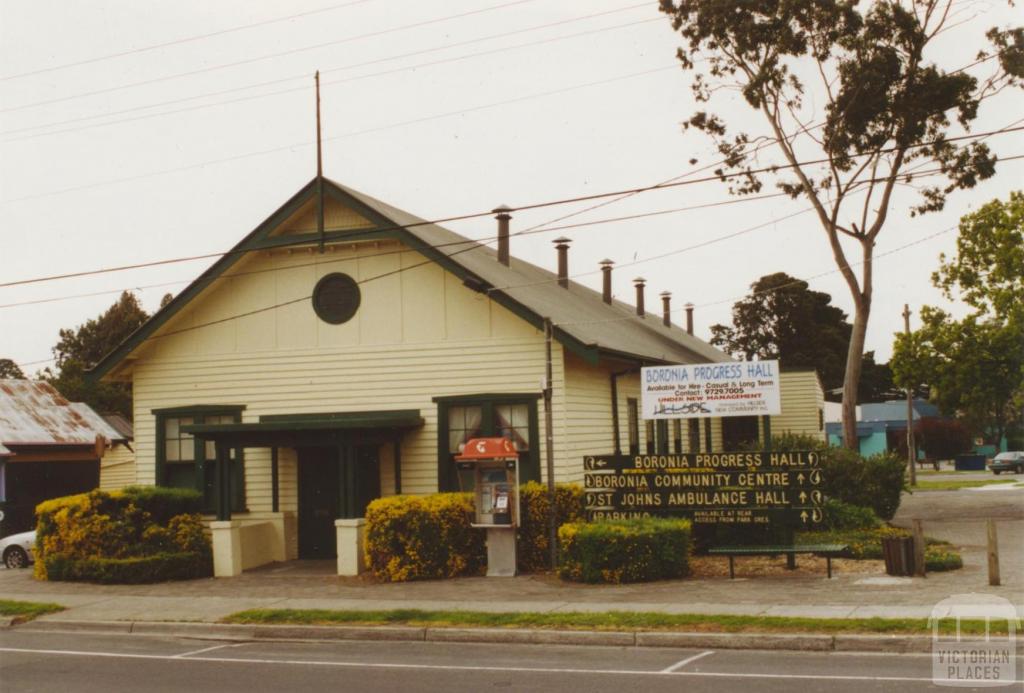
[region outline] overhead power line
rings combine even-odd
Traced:
[[[416,118],[323,138],[322,142],[329,142],[442,119],[552,96],[588,88],[641,77],[660,72],[677,69],[675,65],[662,67],[618,76],[503,100],[486,104]],[[314,146],[314,141],[303,141],[280,146],[197,163],[110,180],[69,187],[5,200],[5,203],[20,202],[150,178],[173,173],[179,173],[224,163]]]
[[[537,1],[538,0],[514,0],[501,4],[393,27],[334,40],[273,53],[163,76],[96,90],[0,109],[0,113],[14,112],[91,96],[110,93],[136,87],[197,75],[300,53],[412,29],[428,26]]]
[[[73,67],[91,64],[104,61],[184,44],[265,26],[338,10],[375,1],[376,0],[355,0],[351,2],[338,4],[308,11],[232,27],[212,32],[185,37],[178,39],[75,61],[4,76],[0,76],[0,82],[12,80],[57,71]]]
[[[516,206],[509,209],[515,212],[634,194],[720,180],[719,174],[669,183],[661,183],[629,189],[547,201]],[[149,266],[170,264],[219,257],[234,253],[243,253],[248,251],[226,251],[219,253],[210,253],[113,267],[32,278],[0,283],[0,288],[136,269]],[[467,220],[492,215],[494,210],[490,210],[401,225],[396,225],[378,230],[396,230],[428,225]],[[828,159],[818,159],[788,164],[774,165],[737,173],[723,174],[726,179],[742,175],[775,172],[797,166],[825,163]],[[994,135],[1024,130],[1024,125],[980,133],[944,139],[949,142],[990,137]],[[855,156],[864,156],[893,151],[897,148],[893,147]],[[896,178],[906,178],[924,175],[920,173],[901,173]],[[929,146],[935,142],[926,142],[903,149]],[[1002,161],[1018,160],[1021,156],[1002,157]],[[886,180],[882,177],[876,180]]]
[[[0,135],[10,135],[37,130],[48,131],[5,140],[4,143],[21,141],[53,134],[75,132],[86,129],[232,104],[255,99],[268,98],[308,90],[306,85],[272,92],[201,104],[196,106],[144,115],[125,119],[105,121],[77,128],[47,130],[55,127],[100,119],[198,100],[252,90],[257,88],[308,79],[309,74],[303,73],[286,77],[161,101],[119,110],[0,131]],[[385,63],[480,43],[488,43],[498,39],[538,31],[641,8],[649,7],[648,2],[532,26],[381,58],[320,69],[322,75]],[[656,17],[572,34],[549,38],[436,61],[415,64],[391,70],[324,82],[323,86],[376,77],[402,71],[470,59],[502,52],[606,32],[661,20]]]

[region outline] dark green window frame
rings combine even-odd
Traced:
[[[153,410],[156,427],[156,485],[194,488],[203,494],[204,512],[216,512],[216,460],[213,455],[207,456],[207,444],[196,438],[191,438],[193,471],[193,482],[190,486],[170,483],[168,466],[174,464],[184,466],[189,463],[169,463],[167,459],[167,423],[169,419],[191,419],[191,424],[201,424],[215,417],[232,417],[234,422],[240,422],[245,405],[195,405]],[[243,448],[236,448],[232,450],[231,468],[232,512],[246,512],[244,454]]]
[[[476,406],[481,408],[481,424],[479,435],[487,437],[501,435],[494,427],[494,411],[496,406],[525,404],[528,408],[529,450],[520,453],[520,482],[540,481],[540,444],[538,408],[537,404],[542,394],[504,393],[486,393],[481,394],[436,397],[432,399],[438,407],[437,449],[438,453],[438,490],[444,492],[460,490],[453,456],[449,450],[449,409],[453,407]]]
[[[640,454],[639,429],[639,406],[637,398],[627,398],[627,422],[628,444],[629,454],[634,456]]]

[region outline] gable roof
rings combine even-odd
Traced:
[[[444,268],[539,329],[547,317],[553,322],[555,339],[593,364],[601,354],[653,363],[695,363],[728,361],[732,358],[676,325],[665,327],[658,315],[636,316],[635,308],[621,301],[605,304],[600,293],[570,280],[568,288],[559,287],[556,274],[513,257],[509,267],[497,262],[497,251],[346,186],[324,179],[324,194],[368,219],[375,228],[325,232],[325,241],[396,238]],[[249,251],[278,247],[319,243],[320,236],[312,232],[273,237],[271,233],[310,200],[315,198],[318,183],[315,178],[297,193],[146,322],[90,371],[91,377],[100,378],[110,372],[165,323]]]
[[[121,440],[122,436],[108,424],[86,404],[69,402],[49,383],[42,381],[3,379],[0,383],[0,444],[7,446],[16,445],[93,445],[98,434],[109,440]]]

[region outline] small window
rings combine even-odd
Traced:
[[[435,398],[438,408],[438,490],[443,491],[456,491],[469,486],[472,475],[468,475],[461,480],[453,458],[460,452],[460,446],[470,439],[478,437],[505,437],[515,444],[520,463],[520,478],[522,482],[540,480],[537,395],[527,394],[482,394]]]
[[[680,455],[683,451],[682,430],[682,424],[681,419],[675,419],[672,421],[673,439],[673,452]]]
[[[200,440],[181,429],[192,424],[223,424],[239,422],[241,418],[241,407],[210,407],[199,406],[156,411],[157,451],[156,468],[158,485],[179,488],[193,488],[203,493],[205,512],[215,511],[217,468],[216,452],[213,442]],[[245,489],[244,460],[241,448],[233,448],[229,453],[232,493],[232,511],[241,512],[245,510]]]
[[[345,323],[353,317],[360,306],[361,295],[358,283],[351,277],[342,273],[331,273],[321,278],[316,285],[313,292],[312,299],[314,310],[320,319],[328,323],[337,325]]]

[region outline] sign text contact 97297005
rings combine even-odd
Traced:
[[[644,419],[698,418],[759,415],[776,415],[781,413],[779,362],[775,360],[644,367],[641,371],[641,394]]]
[[[781,515],[793,514],[801,525],[821,522],[823,497],[820,487],[822,481],[818,452],[749,452],[745,453],[698,453],[655,455],[607,455],[586,457],[584,461],[586,509],[590,519],[617,519],[658,515],[682,515],[690,517],[697,523],[764,524]]]

